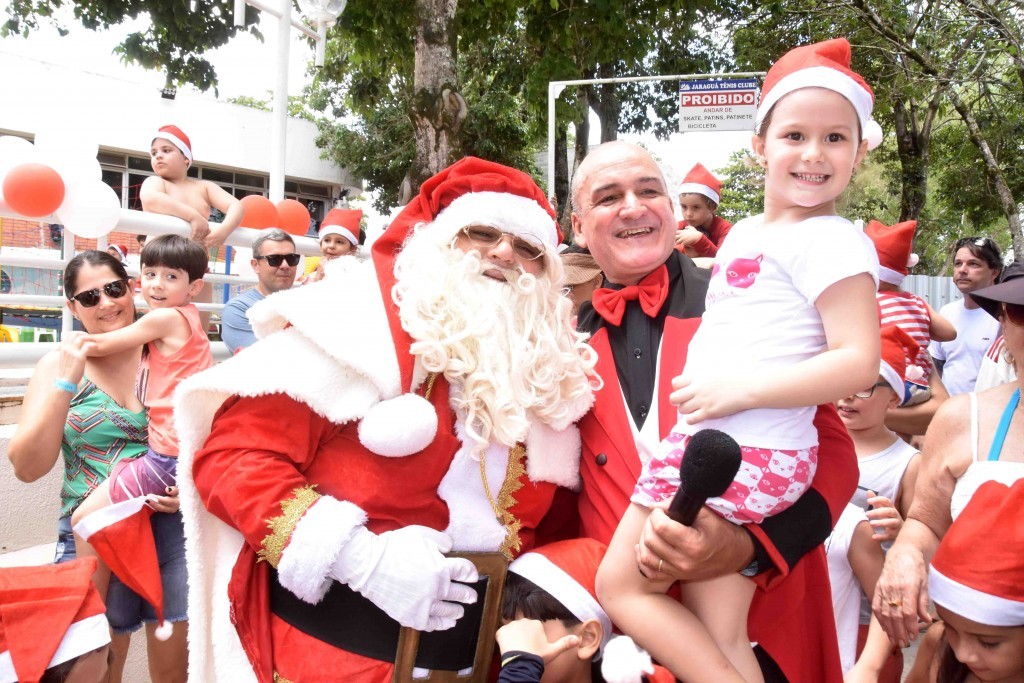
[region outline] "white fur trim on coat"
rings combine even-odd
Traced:
[[[578,491],[580,485],[579,463],[582,451],[581,438],[577,427],[574,423],[562,430],[558,431],[545,424],[535,420],[531,420],[530,428],[525,442],[527,451],[527,474],[532,481],[545,481]]]
[[[368,516],[362,509],[348,501],[341,501],[329,496],[323,496],[307,509],[296,525],[284,550],[277,568],[279,583],[305,602],[315,604],[321,601],[333,582],[329,573],[342,548],[351,536],[354,529],[365,524]]]

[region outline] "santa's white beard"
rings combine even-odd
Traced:
[[[510,281],[502,283],[482,274],[484,267],[477,252],[464,253],[450,245],[450,236],[435,234],[428,225],[413,235],[397,258],[395,271],[397,283],[393,291],[403,326],[414,340],[411,349],[427,371],[442,373],[451,386],[451,403],[479,452],[492,440],[510,446],[526,439],[529,414],[556,429],[563,429],[584,412],[592,402],[592,390],[599,383],[593,372],[595,354],[570,324],[571,304],[559,291],[562,270],[556,259],[548,259],[545,273],[538,278],[520,271],[503,271]]]

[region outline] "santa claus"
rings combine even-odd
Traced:
[[[557,486],[577,487],[580,439],[573,422],[589,409],[596,380],[593,352],[570,324],[570,302],[561,293],[562,270],[555,249],[560,237],[545,195],[526,174],[494,163],[467,157],[429,180],[375,244],[372,261],[337,260],[331,278],[269,297],[248,312],[260,343],[182,385],[175,402],[182,449],[179,471],[189,561],[190,679],[202,681],[390,681],[399,625],[435,632],[418,665],[441,669],[463,666],[450,647],[465,608],[476,600],[477,571],[469,560],[446,557],[448,551],[503,551],[509,558],[533,546],[535,527],[550,507]]]

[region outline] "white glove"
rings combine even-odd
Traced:
[[[463,604],[474,604],[478,596],[473,588],[452,581],[471,583],[480,580],[475,567],[468,559],[443,557],[452,547],[452,539],[442,532],[422,526],[411,526],[379,534],[372,533],[364,526],[355,527],[349,540],[343,545],[330,573],[332,577],[360,593],[402,625],[422,631],[451,629],[464,612]]]

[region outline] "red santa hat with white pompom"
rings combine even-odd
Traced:
[[[902,405],[906,398],[906,391],[905,380],[918,381],[923,378],[923,371],[912,362],[919,354],[920,346],[910,335],[901,328],[895,325],[886,325],[881,328],[881,349],[880,374],[897,394]]]
[[[918,256],[912,253],[912,246],[917,224],[915,220],[905,221],[889,226],[872,219],[865,228],[865,233],[874,243],[880,264],[879,280],[899,286],[919,260]]]
[[[755,131],[760,133],[764,119],[773,106],[786,95],[800,89],[812,87],[824,88],[839,93],[851,103],[857,113],[863,139],[867,140],[869,149],[875,149],[882,141],[881,127],[871,118],[874,100],[873,90],[861,76],[851,69],[851,46],[844,37],[795,48],[784,55],[771,67],[764,81],[755,120]]]
[[[374,244],[371,252],[390,329],[395,344],[402,394],[380,402],[368,411],[359,424],[359,439],[365,447],[383,456],[402,457],[420,451],[432,442],[437,430],[437,414],[428,400],[413,392],[414,357],[411,352],[412,339],[402,327],[398,308],[390,295],[395,284],[394,262],[403,244],[419,225],[430,224],[449,232],[452,238],[464,227],[475,223],[489,225],[511,234],[526,236],[543,244],[552,255],[561,239],[554,212],[542,191],[528,174],[500,164],[473,157],[465,157],[424,182],[419,193],[399,214]],[[396,434],[396,425],[402,425],[401,434]]]
[[[698,162],[687,173],[678,191],[679,195],[692,193],[702,195],[712,200],[716,205],[720,204],[721,182],[705,167]]]

